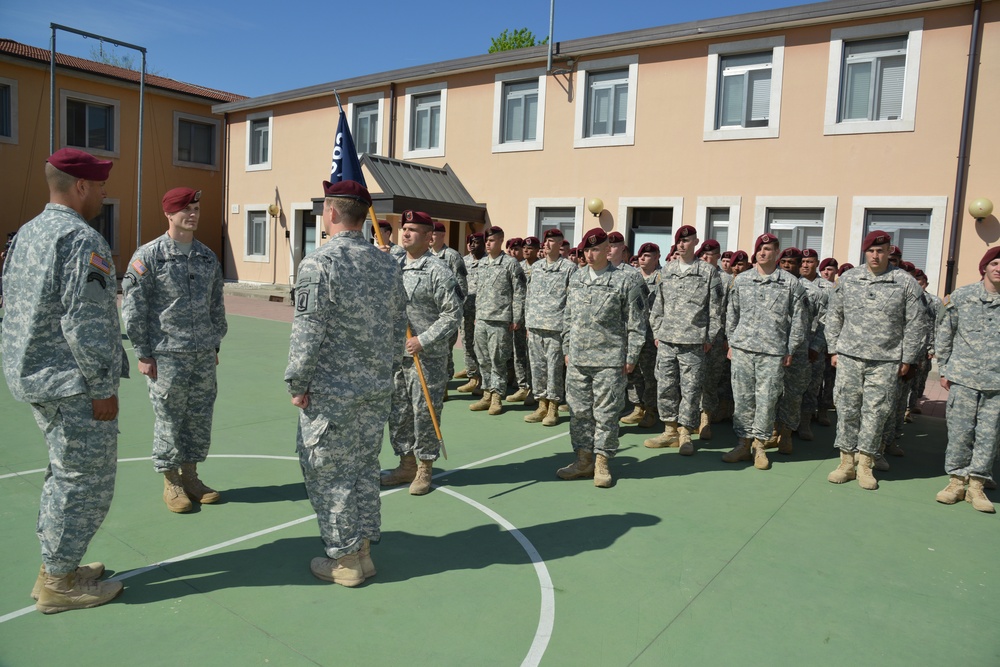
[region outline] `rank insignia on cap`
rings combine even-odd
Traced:
[[[147,269],[141,260],[137,259],[131,265],[140,276],[144,274],[147,270]]]
[[[110,275],[111,271],[111,266],[105,259],[95,252],[93,252],[90,257],[89,264],[100,270],[106,274]]]

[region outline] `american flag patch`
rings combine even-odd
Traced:
[[[111,271],[111,266],[105,259],[96,253],[92,253],[90,259],[89,264],[100,270],[106,274],[110,275]]]
[[[132,264],[132,266],[135,270],[140,276],[144,274],[147,270],[144,264],[137,258]]]

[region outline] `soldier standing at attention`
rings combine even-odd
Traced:
[[[945,458],[945,471],[950,477],[949,485],[935,496],[938,502],[952,504],[964,498],[979,512],[995,513],[995,508],[984,492],[984,486],[993,483],[992,471],[1000,443],[1000,308],[1000,245],[986,251],[979,265],[982,281],[955,290],[941,310],[937,321],[935,350],[939,363],[941,385],[949,391],[947,410],[948,443]]]
[[[508,370],[508,378],[512,369],[517,389],[513,394],[506,396],[507,402],[525,402],[525,404],[534,404],[534,399],[531,392],[531,373],[530,369],[526,326],[522,319],[512,333],[512,355]],[[526,286],[530,273],[530,263],[526,263],[525,256],[525,241],[519,237],[508,240],[509,253],[518,263],[524,275]],[[524,304],[526,289],[521,297],[520,312],[524,313]],[[529,237],[534,239],[535,245],[535,257],[537,257],[537,247],[538,239],[534,237]]]
[[[691,435],[699,426],[706,357],[723,326],[722,309],[724,294],[719,271],[713,265],[696,259],[694,255],[698,240],[695,228],[686,224],[677,230],[674,241],[680,258],[668,263],[661,272],[649,318],[657,352],[655,369],[659,414],[664,423],[664,434],[645,440],[644,447],[651,448],[678,446],[680,455],[690,456],[695,453]]]
[[[480,367],[484,393],[480,400],[470,405],[472,411],[487,411],[491,415],[499,415],[502,411],[502,399],[507,383],[507,365],[512,353],[512,334],[523,320],[525,284],[524,274],[516,260],[503,252],[504,232],[500,227],[492,226],[484,231],[486,256],[479,261],[476,324],[476,354]]]
[[[372,201],[367,190],[356,182],[323,183],[325,196],[322,221],[330,240],[301,261],[296,287],[296,299],[285,378],[293,405],[300,409],[297,436],[297,450],[309,499],[317,515],[326,556],[313,559],[309,567],[315,577],[353,588],[377,573],[370,555],[371,542],[380,539],[379,455],[384,427],[389,413],[393,370],[402,363],[406,330],[405,295],[398,263],[366,242],[361,230]]]
[[[809,303],[812,320],[810,335],[812,341],[809,366],[809,384],[803,396],[798,432],[800,439],[808,441],[814,440],[811,429],[811,421],[819,414],[820,396],[827,359],[827,348],[825,336],[825,327],[826,313],[834,285],[819,275],[817,269],[819,264],[818,253],[812,249],[804,249],[800,269],[800,280],[806,289],[806,295]]]
[[[556,426],[559,420],[558,409],[565,394],[565,354],[562,343],[562,332],[569,280],[578,268],[573,262],[560,256],[563,234],[557,227],[544,232],[544,257],[531,266],[532,276],[527,286],[525,317],[528,334],[528,345],[534,395],[538,402],[537,410],[524,417],[524,421],[530,423],[542,422],[546,426]]]
[[[586,232],[581,244],[589,266],[575,272],[569,283],[564,319],[563,342],[567,363],[566,393],[571,412],[570,433],[576,461],[557,471],[557,476],[563,479],[593,478],[596,487],[606,488],[613,484],[608,462],[618,450],[618,415],[624,402],[626,376],[633,371],[644,339],[644,305],[641,281],[635,271],[626,272],[611,265],[608,259],[608,235],[599,227]]]
[[[935,355],[935,323],[942,306],[942,302],[940,298],[927,290],[928,280],[924,271],[917,269],[914,276],[923,291],[922,297],[932,325],[928,343],[928,349],[926,358],[922,360],[914,381],[906,414],[907,421],[911,414],[921,414],[922,410],[918,405],[919,400],[923,396],[932,360]]]
[[[808,329],[804,289],[796,277],[777,267],[779,244],[777,236],[766,233],[757,238],[754,252],[757,262],[735,279],[729,293],[726,325],[732,363],[732,383],[735,403],[734,430],[741,442],[723,457],[723,461],[731,463],[753,458],[755,468],[766,471],[770,466],[765,450],[765,442],[771,437],[777,411],[777,403],[783,389],[784,372],[791,365],[793,356],[805,342]]]
[[[482,381],[475,349],[475,326],[479,268],[485,253],[483,233],[474,233],[469,235],[467,242],[469,253],[463,257],[467,276],[467,292],[463,307],[463,319],[461,329],[466,375],[468,382],[458,388],[458,392],[467,393],[482,394]]]
[[[461,255],[456,250],[452,249],[445,244],[445,225],[439,221],[433,221],[434,228],[430,250],[436,257],[445,263],[452,272],[455,278],[457,287],[457,294],[462,307],[459,311],[460,319],[463,313],[465,299],[468,292],[468,278],[466,266]],[[451,336],[449,351],[447,358],[447,371],[449,379],[455,374],[454,356],[451,352],[457,341],[460,328]],[[447,396],[447,385],[444,394]]]
[[[400,262],[406,296],[406,314],[412,336],[406,341],[406,353],[401,366],[394,371],[389,426],[390,444],[401,461],[397,469],[381,475],[381,484],[386,487],[411,482],[409,490],[410,495],[424,495],[430,491],[433,462],[440,456],[440,443],[430,416],[426,399],[414,365],[413,355],[418,354],[430,397],[440,424],[445,389],[450,375],[447,369],[454,334],[457,330],[461,316],[461,302],[457,293],[455,275],[429,249],[434,222],[426,213],[408,210],[402,213],[401,244],[407,254]]]
[[[656,424],[658,417],[656,405],[656,380],[655,376],[656,350],[651,328],[647,324],[643,346],[640,352],[639,360],[635,370],[628,379],[627,396],[634,406],[633,412],[620,420],[624,424],[636,424],[641,428],[649,428]],[[647,321],[661,276],[660,250],[658,245],[650,242],[642,244],[639,249],[638,262],[644,285],[645,309]]]
[[[191,512],[193,501],[205,504],[218,502],[220,494],[200,481],[196,465],[206,460],[210,446],[212,420],[217,391],[218,352],[227,327],[223,297],[223,277],[218,259],[208,247],[195,239],[200,217],[200,191],[182,187],[170,190],[162,197],[162,206],[168,225],[166,234],[136,249],[123,280],[122,314],[127,333],[138,358],[138,369],[146,378],[155,417],[152,458],[155,471],[164,476],[163,498],[168,510],[178,513]]]
[[[41,545],[42,564],[31,594],[39,611],[47,614],[102,605],[120,594],[124,586],[118,581],[97,581],[104,571],[103,563],[79,564],[108,512],[114,491],[117,455],[119,378],[128,376],[127,358],[123,352],[116,303],[117,281],[111,250],[104,238],[87,223],[102,211],[106,182],[113,164],[72,148],[63,148],[50,156],[44,169],[50,198],[43,212],[20,228],[4,264],[5,311],[2,323],[2,351],[4,376],[13,398],[29,404],[48,445],[49,464],[45,474],[36,531]]]
[[[879,488],[871,469],[881,453],[883,427],[895,408],[899,380],[918,359],[926,334],[924,309],[920,302],[920,287],[908,273],[891,269],[889,263],[890,235],[882,231],[872,231],[865,238],[862,245],[866,260],[864,266],[848,269],[839,278],[827,314],[827,341],[833,356],[830,361],[837,369],[835,396],[838,418],[835,447],[840,451],[840,465],[827,476],[830,482],[839,484],[857,479],[862,489],[873,490]]]

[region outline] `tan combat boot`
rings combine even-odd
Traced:
[[[117,597],[123,591],[123,583],[116,581],[100,581],[92,579],[82,579],[74,572],[60,576],[46,574],[44,583],[39,593],[36,609],[44,614],[52,614],[70,610],[90,608],[102,605]]]
[[[771,465],[766,453],[765,443],[758,439],[754,439],[753,444],[753,464],[756,469],[763,470],[768,470]]]
[[[359,552],[355,552],[336,559],[318,557],[311,560],[310,569],[313,575],[322,580],[339,584],[348,587],[355,587],[364,582],[365,578],[361,565]]]
[[[371,547],[369,538],[364,538],[361,543],[361,548],[358,552],[362,573],[365,579],[375,576],[377,572],[371,557]]]
[[[737,445],[731,450],[722,456],[722,462],[733,463],[743,461],[748,461],[752,459],[750,444],[750,439],[744,438],[740,438]]]
[[[453,375],[453,379],[466,379],[469,377],[467,368],[457,372]]]
[[[414,454],[406,454],[401,456],[399,466],[393,470],[381,473],[380,476],[380,486],[393,486],[412,482],[416,476],[417,468],[416,460]]]
[[[620,423],[628,425],[635,425],[639,424],[645,416],[645,409],[641,404],[636,404],[631,413],[621,418]]]
[[[857,462],[857,478],[860,487],[866,490],[876,490],[878,487],[878,483],[872,472],[874,465],[874,458],[870,455],[859,451]]]
[[[491,394],[491,399],[488,411],[489,415],[493,416],[501,414],[503,410],[501,396],[499,392],[495,392]]]
[[[421,459],[418,463],[416,473],[409,488],[409,495],[426,495],[431,490],[431,485],[433,461]]]
[[[947,486],[941,491],[937,493],[935,498],[937,502],[950,505],[965,499],[966,493],[965,488],[966,482],[966,478],[956,475],[951,475]]]
[[[81,565],[74,570],[78,580],[97,580],[104,573],[105,567],[103,563],[99,562],[95,562],[85,565]],[[42,589],[45,583],[46,570],[44,564],[41,564],[38,576],[31,592],[31,599],[38,601]]]
[[[811,429],[811,421],[812,413],[805,411],[801,413],[799,425],[797,431],[799,438],[804,441],[810,441],[814,440],[814,435]]]
[[[772,430],[771,436],[762,442],[765,449],[772,448],[776,448],[779,446],[780,434],[780,425],[776,422]]]
[[[526,400],[530,395],[530,389],[526,388],[519,388],[515,393],[507,396],[506,399],[507,402],[521,402]]]
[[[706,441],[711,440],[713,436],[712,429],[712,422],[710,414],[703,411],[701,414],[699,429],[699,438]]]
[[[196,501],[202,504],[211,504],[217,502],[220,498],[220,494],[203,483],[200,479],[197,472],[197,463],[191,462],[182,464],[181,469],[181,482],[184,490],[187,495],[192,501]]]
[[[460,386],[456,389],[461,393],[473,393],[481,387],[481,383],[479,378],[469,378],[468,382]]]
[[[653,428],[658,420],[658,413],[656,407],[645,407],[643,416],[638,425],[639,427],[644,429]]]
[[[691,438],[691,430],[684,426],[678,426],[678,432],[679,454],[685,456],[691,456],[696,452]]]
[[[595,469],[592,452],[587,451],[579,448],[576,452],[576,460],[569,465],[557,470],[557,476],[562,479],[566,480],[570,480],[593,477]]]
[[[828,475],[828,481],[832,483],[841,484],[856,479],[855,462],[855,456],[853,452],[845,452],[841,449],[840,454],[840,463],[837,468]]]
[[[484,391],[482,397],[477,401],[469,405],[469,411],[483,411],[488,410],[491,404],[491,399],[492,393],[488,391]]]
[[[164,473],[164,489],[163,498],[169,510],[176,513],[186,513],[191,511],[192,507],[192,502],[188,497],[183,487],[180,471],[176,469],[172,470],[166,470]]]
[[[547,410],[546,414],[542,420],[542,425],[549,427],[558,425],[560,419],[559,412],[559,406],[558,401],[550,400],[547,403]]]
[[[780,454],[789,455],[793,453],[792,431],[789,427],[782,425],[779,431],[779,434],[777,442],[777,449]]]
[[[524,417],[524,421],[528,423],[538,423],[542,421],[547,414],[549,401],[544,398],[538,399],[538,407],[531,413]]]
[[[560,403],[558,410],[561,412],[569,412],[569,405],[566,403],[562,403],[561,405]]]
[[[595,459],[594,472],[594,486],[600,488],[609,488],[612,484],[612,477],[609,468],[609,462],[606,456],[602,454],[597,454]]]
[[[677,430],[677,421],[664,422],[664,431],[661,435],[646,439],[643,443],[645,447],[650,448],[679,447],[679,434]]]
[[[968,484],[968,489],[965,495],[965,500],[971,504],[978,511],[988,513],[995,513],[995,508],[992,503],[986,496],[984,492],[984,478],[970,476]]]

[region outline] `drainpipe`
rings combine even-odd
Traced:
[[[975,84],[975,71],[978,58],[977,48],[979,43],[982,0],[975,0],[974,7],[967,70],[967,77],[964,98],[957,172],[953,201],[952,220],[946,269],[945,296],[953,292],[956,247],[959,228],[961,224],[963,203],[965,191],[968,161],[968,148],[970,133],[969,121],[972,110],[972,100]]]
[[[395,82],[389,84],[389,129],[389,135],[388,158],[395,158],[396,119],[396,107]]]

